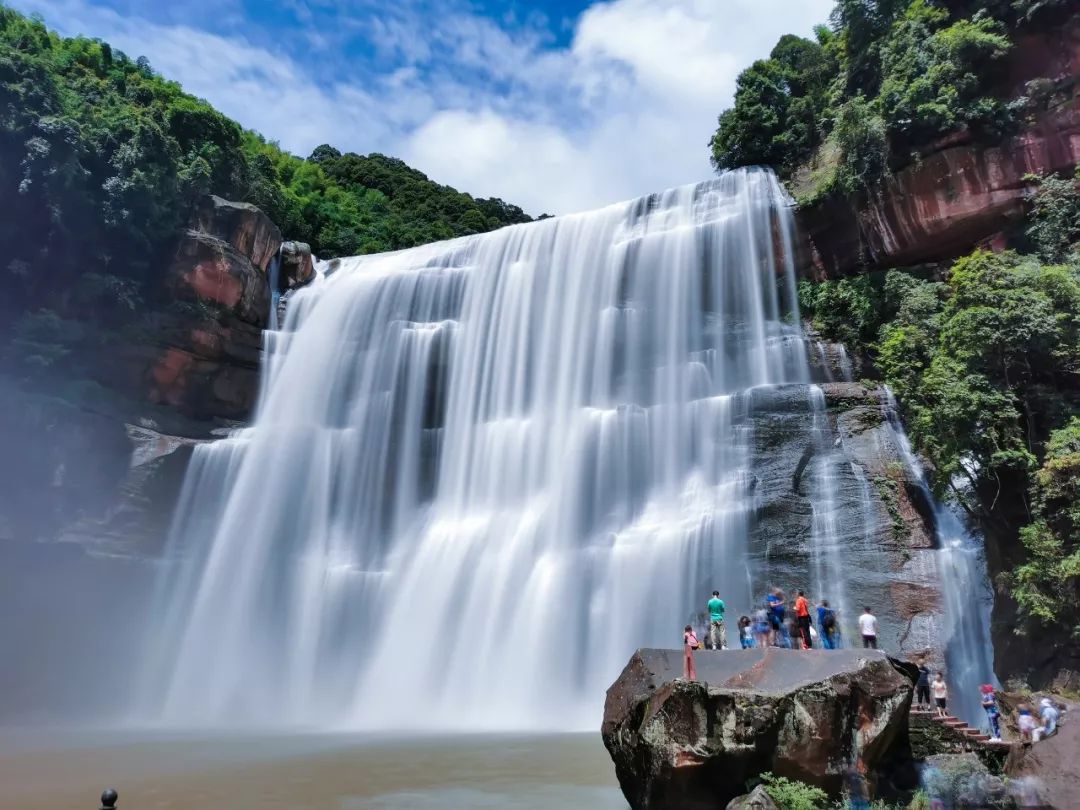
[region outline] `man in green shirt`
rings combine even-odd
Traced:
[[[726,631],[724,621],[725,604],[719,597],[719,592],[715,590],[707,604],[709,616],[709,630],[707,636],[707,645],[709,649],[726,649]]]

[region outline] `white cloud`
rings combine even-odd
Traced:
[[[249,29],[232,18],[229,30],[149,20],[134,13],[121,14],[87,0],[13,0],[20,10],[40,13],[63,32],[101,37],[133,56],[147,54],[157,70],[246,125],[302,155],[324,141],[359,152],[381,151],[401,157],[438,180],[479,196],[499,196],[534,213],[579,210],[706,177],[710,172],[706,145],[719,112],[730,103],[737,73],[755,59],[764,57],[782,33],[809,34],[813,25],[826,19],[833,0],[611,0],[593,5],[578,19],[569,48],[552,48],[541,17],[517,26],[482,17],[442,0],[437,8],[400,3],[391,12],[375,14],[360,0],[345,2],[339,32],[317,22],[273,48],[252,42]],[[284,47],[288,42],[327,41],[361,29],[386,69],[351,72],[342,54]],[[303,20],[314,20],[314,4],[290,0]]]

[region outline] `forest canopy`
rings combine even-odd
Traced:
[[[145,56],[133,59],[97,39],[59,37],[39,21],[0,5],[0,192],[6,206],[0,222],[0,276],[5,284],[3,327],[20,340],[28,336],[62,354],[64,344],[84,339],[84,320],[114,323],[155,303],[159,290],[163,253],[172,247],[196,199],[207,193],[256,204],[269,214],[288,238],[307,241],[321,258],[404,248],[531,220],[522,210],[499,199],[477,199],[435,182],[398,160],[380,155],[343,154],[329,146],[319,146],[307,160],[291,155],[154,72]],[[35,356],[48,366],[50,352]]]

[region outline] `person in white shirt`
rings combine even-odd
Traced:
[[[1043,698],[1040,702],[1042,725],[1032,730],[1032,741],[1037,743],[1040,739],[1053,734],[1056,730],[1057,723],[1059,718],[1059,712],[1052,702],[1049,698]]]
[[[864,607],[864,613],[859,617],[858,622],[863,641],[863,647],[877,649],[877,633],[878,633],[876,617],[872,613],[870,607]]]
[[[936,707],[937,715],[942,718],[947,716],[946,710],[948,689],[943,677],[943,673],[939,671],[936,675],[931,687]]]

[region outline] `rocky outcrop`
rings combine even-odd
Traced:
[[[897,436],[888,423],[884,391],[857,383],[833,382],[816,386],[781,386],[754,390],[748,407],[752,424],[752,461],[756,514],[751,536],[751,570],[769,572],[764,587],[775,586],[788,591],[813,584],[804,579],[819,555],[824,565],[863,572],[859,577],[845,577],[848,615],[840,613],[840,628],[847,638],[856,638],[855,618],[863,605],[871,605],[878,617],[883,648],[910,656],[931,654],[931,664],[941,663],[942,602],[938,568],[933,555],[933,514],[918,481],[914,480],[905,464]],[[829,598],[837,608],[836,594],[812,593],[813,598]],[[826,527],[831,537],[817,537]]]
[[[1067,704],[1069,711],[1060,724],[1057,733],[1033,745],[1014,747],[1005,766],[1005,773],[1014,782],[1021,782],[1026,790],[1031,793],[1036,803],[1027,806],[1035,806],[1058,810],[1071,810],[1080,807],[1080,769],[1077,765],[1080,761],[1080,724],[1068,715],[1076,714],[1079,707],[1074,704]]]
[[[772,799],[762,785],[758,785],[755,789],[748,794],[737,797],[728,804],[725,810],[781,810],[778,806]]]
[[[907,715],[915,678],[908,668],[873,650],[799,651],[769,648],[697,653],[698,682],[682,681],[682,652],[671,650],[638,650],[607,693],[602,735],[624,794],[634,810],[718,810],[744,792],[747,779],[768,772],[818,786],[837,797],[852,773],[863,777],[877,796],[911,785],[915,779],[908,746]]]
[[[1071,172],[1080,162],[1080,39],[1080,21],[1075,17],[1072,23],[1054,31],[1026,37],[1018,43],[1011,56],[1010,74],[1004,98],[1033,95],[1028,82],[1036,79],[1057,89],[1043,92],[1022,131],[998,144],[979,144],[968,135],[952,136],[929,148],[919,160],[889,176],[879,189],[856,200],[829,199],[801,208],[796,216],[815,249],[806,273],[818,278],[833,278],[864,271],[946,260],[971,251],[977,245],[1003,246],[1005,232],[1027,212],[1032,188],[1028,173]]]
[[[306,243],[294,241],[287,241],[282,243],[280,251],[281,261],[279,291],[283,292],[303,286],[310,282],[314,276],[314,262],[310,246]]]
[[[245,419],[250,414],[257,393],[262,331],[270,321],[271,293],[267,271],[283,242],[278,228],[256,207],[208,196],[197,207],[188,230],[183,233],[166,274],[167,285],[175,301],[161,316],[156,348],[132,347],[135,357],[149,355],[145,377],[147,397],[152,403],[168,405],[195,419]],[[295,272],[305,272],[303,252],[297,249]]]

